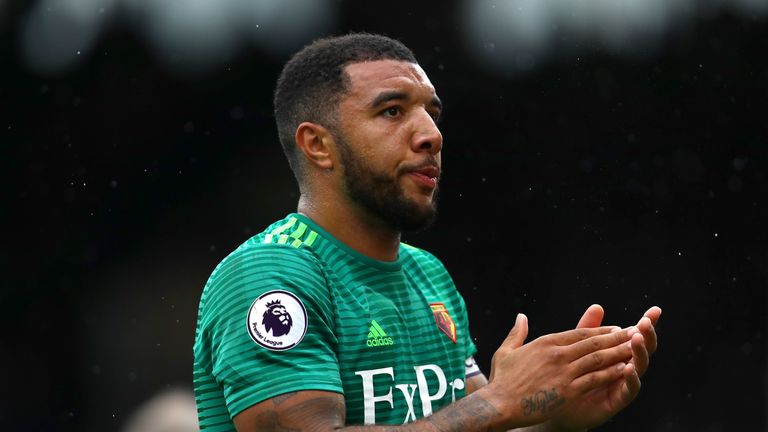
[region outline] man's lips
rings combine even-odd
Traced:
[[[438,180],[440,173],[440,169],[435,166],[431,165],[408,171],[407,174],[418,184],[430,189],[434,189],[437,185]]]

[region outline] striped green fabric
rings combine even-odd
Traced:
[[[291,214],[245,242],[218,265],[206,284],[200,302],[194,349],[194,384],[201,430],[206,431],[235,431],[231,418],[256,403],[295,390],[323,390],[344,394],[347,424],[402,424],[426,416],[465,395],[465,360],[477,351],[469,335],[465,305],[443,265],[432,254],[402,243],[397,262],[379,262],[350,249],[303,215]]]

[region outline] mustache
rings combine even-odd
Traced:
[[[438,177],[442,177],[442,169],[439,162],[435,156],[431,155],[421,161],[413,163],[406,165],[402,165],[399,170],[398,174],[404,174],[410,172],[419,170],[430,167],[433,167],[438,169],[440,173]]]

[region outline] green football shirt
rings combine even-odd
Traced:
[[[205,286],[200,302],[194,349],[194,385],[201,429],[207,431],[235,431],[232,418],[250,406],[284,393],[302,390],[325,390],[344,394],[347,424],[402,424],[424,417],[464,396],[465,377],[477,370],[464,363],[477,351],[469,335],[466,307],[444,266],[432,254],[401,243],[397,262],[379,262],[350,249],[303,215],[293,213],[242,244],[216,267]]]

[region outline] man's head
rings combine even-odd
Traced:
[[[355,34],[319,40],[297,53],[284,68],[275,91],[275,111],[281,143],[304,194],[306,182],[321,182],[323,189],[338,192],[336,198],[391,227],[404,230],[421,228],[431,222],[436,212],[436,191],[439,174],[442,137],[435,124],[441,107],[432,85],[410,51],[399,42],[382,36],[363,34]]]
[[[302,180],[302,162],[295,145],[295,134],[299,124],[306,121],[316,123],[332,130],[338,123],[338,103],[348,89],[349,81],[345,68],[348,64],[389,59],[417,63],[413,53],[400,42],[384,36],[371,34],[358,33],[316,40],[294,55],[287,63],[278,79],[274,96],[275,117],[280,141],[290,165],[300,184]]]

